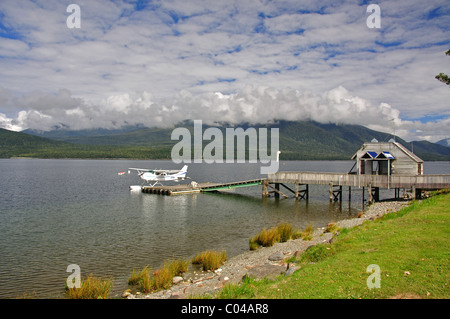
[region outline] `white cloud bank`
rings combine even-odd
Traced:
[[[236,124],[247,122],[254,124],[270,123],[276,120],[302,121],[311,120],[323,123],[354,124],[363,125],[373,129],[396,134],[408,140],[415,138],[438,140],[450,136],[450,120],[443,119],[426,123],[415,121],[401,120],[400,111],[385,103],[375,105],[364,99],[353,95],[341,85],[322,94],[288,88],[280,89],[269,87],[248,85],[238,92],[230,94],[214,93],[192,94],[187,91],[181,91],[173,100],[156,101],[150,93],[144,92],[132,95],[128,93],[113,95],[96,104],[91,104],[80,98],[73,97],[68,90],[61,90],[55,95],[35,93],[13,99],[9,93],[3,89],[3,101],[10,105],[27,106],[27,110],[18,111],[15,116],[7,117],[4,113],[0,113],[0,127],[15,130],[31,129],[50,130],[61,126],[74,130],[97,128],[119,128],[123,126],[140,124],[149,127],[170,127],[187,119],[200,120],[207,124],[227,123]]]

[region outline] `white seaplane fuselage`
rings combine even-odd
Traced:
[[[181,181],[186,178],[187,170],[188,166],[186,165],[180,170],[154,170],[135,168],[130,168],[130,170],[136,170],[141,179],[145,181],[151,185],[149,186],[155,186],[158,183],[165,181]],[[152,185],[151,182],[155,183]]]

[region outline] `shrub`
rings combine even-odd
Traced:
[[[217,269],[225,262],[226,258],[226,254],[225,250],[222,250],[222,252],[209,251],[205,251],[195,256],[192,261],[193,264],[200,264],[203,266],[203,270],[215,270]]]
[[[80,288],[66,288],[66,296],[70,299],[107,299],[112,285],[112,279],[103,279],[97,278],[91,275],[89,275],[86,279],[82,281]]]

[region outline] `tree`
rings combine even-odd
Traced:
[[[450,85],[450,77],[447,75],[443,73],[439,73],[441,74],[435,76],[435,78],[444,83],[448,85]],[[448,50],[445,54],[450,56],[450,50]]]

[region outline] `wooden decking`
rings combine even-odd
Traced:
[[[266,180],[264,179],[254,179],[252,180],[240,181],[236,182],[209,184],[211,185],[203,185],[202,183],[201,190],[203,192],[224,190],[236,188],[253,186],[260,185]]]
[[[450,175],[426,175],[406,176],[392,175],[388,177],[387,175],[362,175],[342,173],[305,172],[278,172],[273,174],[269,174],[267,179],[269,183],[281,183],[304,184],[327,185],[331,184],[341,186],[364,187],[395,188],[410,188],[414,187],[418,189],[431,189],[450,188]]]
[[[147,193],[165,195],[175,195],[193,193],[218,191],[231,189],[236,188],[253,186],[260,185],[266,179],[252,179],[254,180],[249,180],[233,182],[221,183],[208,183],[188,184],[184,184],[168,186],[156,186],[152,187],[148,186],[142,186],[142,192]]]

